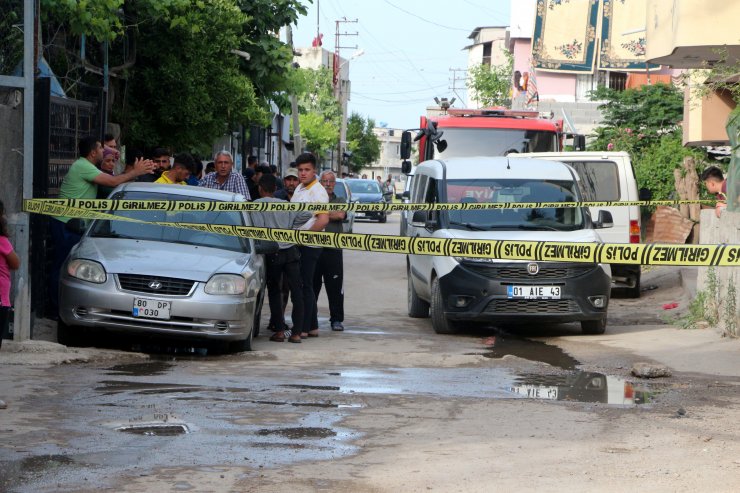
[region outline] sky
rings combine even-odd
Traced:
[[[467,51],[462,49],[473,41],[467,38],[477,26],[508,26],[509,20],[510,0],[313,0],[313,5],[304,0],[308,10],[307,16],[299,18],[297,26],[294,30],[294,43],[296,47],[309,47],[317,32],[317,19],[325,48],[333,52],[335,44],[336,21],[345,18],[352,22],[340,24],[340,33],[357,33],[357,36],[340,37],[341,55],[345,60],[361,49],[365,53],[350,61],[351,98],[349,104],[349,113],[355,112],[375,120],[377,127],[386,124],[390,128],[416,128],[419,124],[419,116],[425,114],[427,105],[434,105],[434,97],[455,97],[466,102],[467,93],[464,80],[453,81],[453,77],[461,80],[466,74],[460,71],[453,72],[449,69],[465,69],[467,65]],[[455,107],[466,107],[457,101]]]

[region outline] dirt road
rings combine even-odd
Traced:
[[[457,491],[736,491],[740,489],[740,365],[740,344],[710,330],[681,330],[671,323],[689,304],[675,270],[657,269],[645,273],[643,286],[652,288],[639,300],[612,299],[606,335],[584,337],[578,324],[527,328],[512,333],[480,328],[454,336],[435,336],[429,320],[407,318],[404,260],[402,256],[346,252],[346,329],[298,345],[270,343],[264,333],[255,341],[255,352],[210,357],[171,351],[144,354],[118,348],[69,350],[50,342],[6,343],[0,353],[0,397],[8,402],[8,409],[0,411],[0,491],[244,491],[267,492],[350,491],[354,492]],[[632,364],[643,361],[668,366],[673,376],[643,382],[629,375]],[[387,224],[356,223],[357,232],[396,233],[399,216],[391,215]],[[326,299],[321,296],[322,327],[328,327]],[[39,329],[39,337],[53,338],[53,332]]]

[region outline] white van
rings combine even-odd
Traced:
[[[578,173],[583,196],[585,201],[624,201],[649,200],[647,189],[638,191],[633,167],[628,152],[554,152],[521,154],[518,156],[558,161],[571,165]],[[590,208],[592,217],[597,217],[600,210],[606,210],[611,213],[615,226],[607,231],[600,232],[603,241],[609,243],[639,243],[641,239],[641,219],[639,206],[614,206],[608,207]],[[612,268],[612,287],[624,289],[626,295],[631,298],[638,298],[640,294],[641,269],[639,265],[613,264]]]
[[[580,321],[583,333],[598,334],[605,332],[611,281],[610,267],[603,264],[568,262],[540,262],[419,255],[408,255],[407,260],[408,294],[408,312],[411,317],[431,316],[434,330],[438,333],[451,333],[463,328],[466,321],[482,321],[494,323],[532,322],[565,322]],[[426,161],[416,168],[411,193],[411,203],[512,202],[564,202],[581,200],[577,174],[569,165],[533,159],[498,157],[478,157]],[[544,208],[540,209],[517,209],[453,211],[416,211],[408,215],[406,227],[407,237],[418,237],[567,242],[602,242],[594,229],[611,227],[611,215],[605,210],[594,223],[586,208]]]

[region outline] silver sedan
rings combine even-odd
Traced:
[[[187,229],[117,220],[95,220],[89,227],[64,264],[60,278],[60,319],[58,327],[58,342],[70,345],[85,343],[84,332],[110,331],[214,343],[232,350],[250,350],[253,337],[257,335],[265,290],[265,273],[264,254],[275,248],[277,244]],[[110,198],[134,200],[244,201],[241,195],[199,187],[135,183],[118,186]],[[240,212],[173,212],[153,210],[149,211],[116,211],[112,214],[141,220],[250,226],[248,214]]]

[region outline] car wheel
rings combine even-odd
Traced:
[[[407,294],[408,316],[414,318],[425,318],[429,317],[429,303],[418,297],[412,282],[410,268],[407,271],[407,277],[408,281],[407,288]]]
[[[69,347],[80,347],[82,344],[82,338],[81,329],[69,326],[60,319],[59,318],[57,325],[57,339],[58,343]]]
[[[439,285],[439,281],[436,277],[432,283],[432,291],[431,314],[433,329],[438,334],[452,334],[458,332],[460,326],[456,323],[446,318],[444,311],[444,305],[441,292]]]
[[[606,316],[596,320],[586,320],[581,322],[582,333],[588,335],[597,335],[605,333],[607,323]]]
[[[625,293],[627,298],[635,299],[640,298],[641,294],[641,272],[638,271],[635,278],[635,285],[631,288],[626,288]]]
[[[387,215],[385,212],[381,214],[378,219],[379,223],[386,223],[387,221]]]

